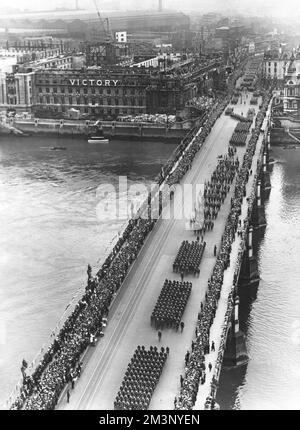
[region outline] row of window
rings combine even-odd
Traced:
[[[287,109],[298,109],[298,106],[297,101],[288,101],[284,103],[284,108]]]
[[[104,89],[100,88],[84,88],[80,90],[82,91],[75,90],[77,89],[73,87],[69,87],[68,86],[67,91],[70,94],[93,94],[97,95],[103,94],[103,95],[107,94],[116,95],[135,95],[137,96],[144,95],[144,91],[143,90],[139,90],[131,89],[130,90],[124,89],[121,90],[117,88],[112,89],[108,88]],[[51,93],[57,94],[58,93],[64,94],[66,91],[66,87],[61,87],[59,92],[57,87],[45,87],[43,92],[43,87],[39,87],[38,90],[40,94],[46,93],[50,94]]]
[[[136,99],[133,98],[129,99],[126,98],[122,99],[110,99],[112,98],[104,99],[93,99],[91,100],[87,98],[80,97],[76,98],[72,97],[61,97],[39,96],[39,104],[53,104],[86,105],[90,104],[95,105],[103,105],[116,106],[120,105],[129,106],[129,105],[134,106],[144,106],[145,102],[142,98]]]
[[[115,80],[123,86],[130,86],[128,87],[137,86],[145,86],[149,84],[149,80],[144,78],[135,79],[133,80],[127,79],[122,75],[118,76],[115,76],[107,78],[91,77],[85,79],[90,79],[96,81],[100,79],[104,82],[109,79],[110,81]],[[77,79],[82,80],[82,76],[72,76],[62,75],[62,77],[59,76],[55,77],[41,78],[37,77],[36,80],[37,85],[65,85],[67,79],[74,79],[74,82],[77,82]],[[45,74],[49,71],[44,71]]]
[[[91,107],[93,108],[87,107],[82,107],[79,109],[81,113],[85,113],[101,115],[105,114],[106,115],[117,115],[121,114],[130,115],[145,113],[147,108],[111,108]],[[64,107],[65,106],[57,107],[54,106],[49,109],[54,112],[66,112],[68,108]]]
[[[287,96],[299,96],[300,94],[299,88],[287,88],[285,94]]]

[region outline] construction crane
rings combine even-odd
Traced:
[[[97,0],[94,0],[94,4],[96,9],[100,24],[101,24],[104,36],[105,36],[105,43],[110,43],[113,41],[112,38],[109,27],[109,19],[107,18],[105,19],[106,23],[106,27],[102,18],[98,7]]]
[[[97,1],[93,0],[94,4],[100,24],[101,28],[100,29],[101,34],[98,40],[97,30],[94,38],[94,42],[86,42],[85,47],[86,51],[86,55],[87,65],[95,65],[99,66],[103,64],[114,64],[116,60],[116,53],[115,42],[110,32],[109,27],[109,22],[107,17],[104,21],[101,15],[98,6]]]

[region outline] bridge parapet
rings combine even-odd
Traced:
[[[219,379],[223,363],[227,352],[229,335],[231,334],[232,341],[229,353],[231,359],[236,365],[246,363],[247,361],[247,355],[244,340],[244,336],[240,329],[238,308],[239,304],[238,287],[238,282],[241,275],[242,264],[245,259],[245,253],[248,261],[254,261],[253,248],[253,237],[252,216],[256,206],[262,207],[261,180],[261,175],[267,163],[266,152],[266,148],[269,144],[269,116],[267,115],[263,123],[263,134],[258,137],[254,156],[252,160],[252,169],[256,172],[251,176],[252,184],[250,185],[248,180],[248,192],[244,200],[245,208],[244,212],[246,215],[243,220],[241,233],[236,237],[236,241],[239,240],[237,256],[236,257],[231,289],[227,297],[227,306],[221,331],[221,340],[219,345],[217,357],[214,367],[214,372],[210,387],[210,394],[207,399],[205,406],[206,410],[214,408]],[[269,106],[273,103],[271,99]],[[231,253],[234,254],[234,248]]]

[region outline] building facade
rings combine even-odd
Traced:
[[[42,68],[36,69],[20,66],[15,73],[3,74],[0,83],[0,109],[12,108],[16,110],[33,112],[37,117],[50,117],[67,115],[70,109],[75,109],[85,116],[93,116],[97,118],[114,118],[120,115],[139,115],[145,113],[162,113],[175,114],[184,109],[186,102],[203,91],[207,91],[209,86],[215,86],[217,90],[220,73],[217,62],[195,63],[189,59],[175,64],[164,70],[156,67],[128,67],[114,66],[101,68],[97,67],[74,69]]]
[[[264,53],[263,68],[262,72],[265,77],[269,79],[276,79],[282,81],[285,79],[286,69],[288,65],[291,54],[287,52],[282,52],[282,48],[274,50],[269,50]]]
[[[8,109],[14,109],[24,111],[30,111],[33,105],[34,101],[34,89],[35,73],[31,71],[32,72],[18,73],[9,73],[0,75],[0,107]]]
[[[83,72],[78,70],[68,70],[63,72],[58,70],[53,70],[45,72],[37,71],[35,74],[35,88],[34,101],[32,109],[37,115],[43,112],[56,113],[60,112],[64,113],[71,109],[79,110],[81,114],[87,114],[101,117],[125,114],[137,115],[142,113],[146,113],[147,108],[146,99],[146,89],[149,82],[149,78],[148,74],[134,70],[130,73],[130,69],[108,69],[104,70],[96,68],[94,69],[87,69]]]
[[[284,83],[283,98],[283,108],[284,112],[289,113],[300,115],[300,56],[299,54],[295,56],[293,54],[287,66]]]

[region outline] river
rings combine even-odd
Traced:
[[[124,221],[102,219],[98,212],[99,200],[98,187],[104,183],[117,185],[119,176],[128,175],[128,186],[136,182],[146,184],[151,182],[174,149],[174,145],[152,142],[113,141],[108,145],[90,145],[84,140],[40,138],[7,138],[0,135],[0,277],[1,281],[0,322],[0,403],[6,400],[21,375],[20,365],[23,358],[30,362],[48,339],[71,299],[80,297],[85,287],[87,264],[98,268],[111,242],[124,225]],[[49,150],[54,145],[63,145],[67,150],[57,151]]]
[[[20,364],[23,357],[29,362],[47,339],[63,313],[66,306],[78,291],[80,296],[85,284],[87,263],[97,268],[110,242],[124,223],[119,221],[110,222],[99,219],[97,212],[97,187],[104,183],[116,184],[120,175],[128,175],[129,184],[137,181],[147,184],[153,179],[175,146],[158,143],[114,142],[107,146],[87,145],[85,141],[66,139],[60,142],[46,138],[21,139],[0,137],[0,275],[1,279],[0,346],[0,401],[4,402],[20,375]],[[272,190],[266,205],[267,228],[259,244],[258,260],[261,279],[256,299],[252,304],[246,323],[247,347],[250,359],[247,368],[222,371],[217,399],[223,409],[284,409],[299,408],[300,400],[300,277],[299,255],[300,251],[300,148],[293,149],[274,148],[272,153],[275,163],[271,176]],[[50,151],[49,147],[57,144],[66,145],[67,151]]]
[[[256,300],[252,302],[245,329],[249,361],[247,367],[233,370],[222,370],[219,389],[217,399],[222,409],[299,409],[300,401],[300,267],[299,263],[300,243],[300,147],[287,149],[278,147],[273,149],[271,156],[274,158],[275,162],[271,178],[272,187],[269,199],[266,203],[266,209],[267,227],[258,247],[258,262],[261,279],[258,289]]]

